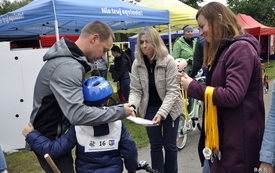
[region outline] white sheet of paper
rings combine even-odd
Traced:
[[[160,124],[153,124],[154,122],[153,121],[138,117],[129,116],[126,118],[138,124],[144,125],[147,126],[157,126]]]

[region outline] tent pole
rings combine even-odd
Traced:
[[[56,13],[55,5],[54,1],[56,0],[52,0],[54,15],[54,17],[55,21],[54,19],[55,29],[56,37],[56,41],[59,41],[59,34],[58,23]]]
[[[42,48],[41,39],[39,39],[39,44],[40,48]]]
[[[269,64],[269,57],[270,53],[271,39],[271,35],[268,35],[267,38],[267,64]]]
[[[168,31],[169,45],[169,53],[172,54],[172,45],[171,32],[171,26],[169,22],[168,27]]]
[[[55,29],[56,37],[56,41],[59,41],[59,35],[58,22],[57,20],[54,21],[55,25]]]

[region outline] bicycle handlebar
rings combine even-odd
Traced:
[[[264,70],[267,68],[272,68],[273,66],[271,64],[270,66],[262,67],[263,71]]]
[[[199,77],[198,77],[193,78],[197,81],[204,82],[206,78],[205,76],[201,76]]]
[[[138,166],[137,170],[145,170],[146,172],[155,173],[159,173],[159,171],[155,170],[150,167],[148,163],[145,162],[147,161],[141,160],[138,164]]]

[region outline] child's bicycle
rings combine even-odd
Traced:
[[[203,101],[198,100],[193,98],[188,98],[186,101],[188,105],[187,110],[187,115],[182,114],[180,117],[180,119],[177,137],[177,148],[180,150],[184,148],[186,144],[187,140],[187,134],[193,131],[198,127],[198,128],[201,132],[202,124],[202,117],[204,104]],[[205,82],[205,76],[198,76],[200,77],[195,77],[195,80],[202,82]]]
[[[201,130],[202,124],[202,119],[203,109],[204,105],[202,101],[192,98],[188,98],[187,96],[187,92],[183,90],[182,89],[183,101],[183,106],[184,108],[183,113],[180,117],[179,128],[178,126],[177,142],[176,140],[178,150],[180,150],[184,148],[186,144],[187,140],[187,134],[193,131],[198,127],[199,130]],[[177,66],[178,72],[185,72],[185,69],[187,65],[187,61],[183,58],[179,58],[175,60]],[[202,82],[205,82],[205,76],[203,76],[203,71],[201,68],[195,77],[195,80]]]
[[[267,94],[269,89],[269,81],[271,80],[268,79],[268,75],[266,70],[267,68],[271,68],[274,66],[265,66],[264,62],[263,64],[262,62],[262,81],[263,85],[264,93]]]

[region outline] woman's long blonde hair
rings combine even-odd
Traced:
[[[168,50],[159,34],[157,30],[151,26],[147,26],[143,28],[139,31],[137,38],[137,42],[135,54],[135,58],[139,61],[142,59],[144,54],[142,53],[140,45],[140,37],[145,34],[148,38],[148,40],[153,47],[155,55],[156,60],[157,59],[166,57],[168,54]]]
[[[212,43],[206,42],[205,41],[204,50],[204,64],[207,68],[207,66],[212,64],[214,60],[216,54],[218,50],[220,44],[222,40],[226,39],[230,39],[236,36],[244,34],[244,31],[238,21],[235,14],[227,7],[222,4],[218,2],[210,2],[199,10],[196,15],[196,20],[201,15],[205,17],[207,21],[208,21],[210,34],[207,36],[211,36]]]

